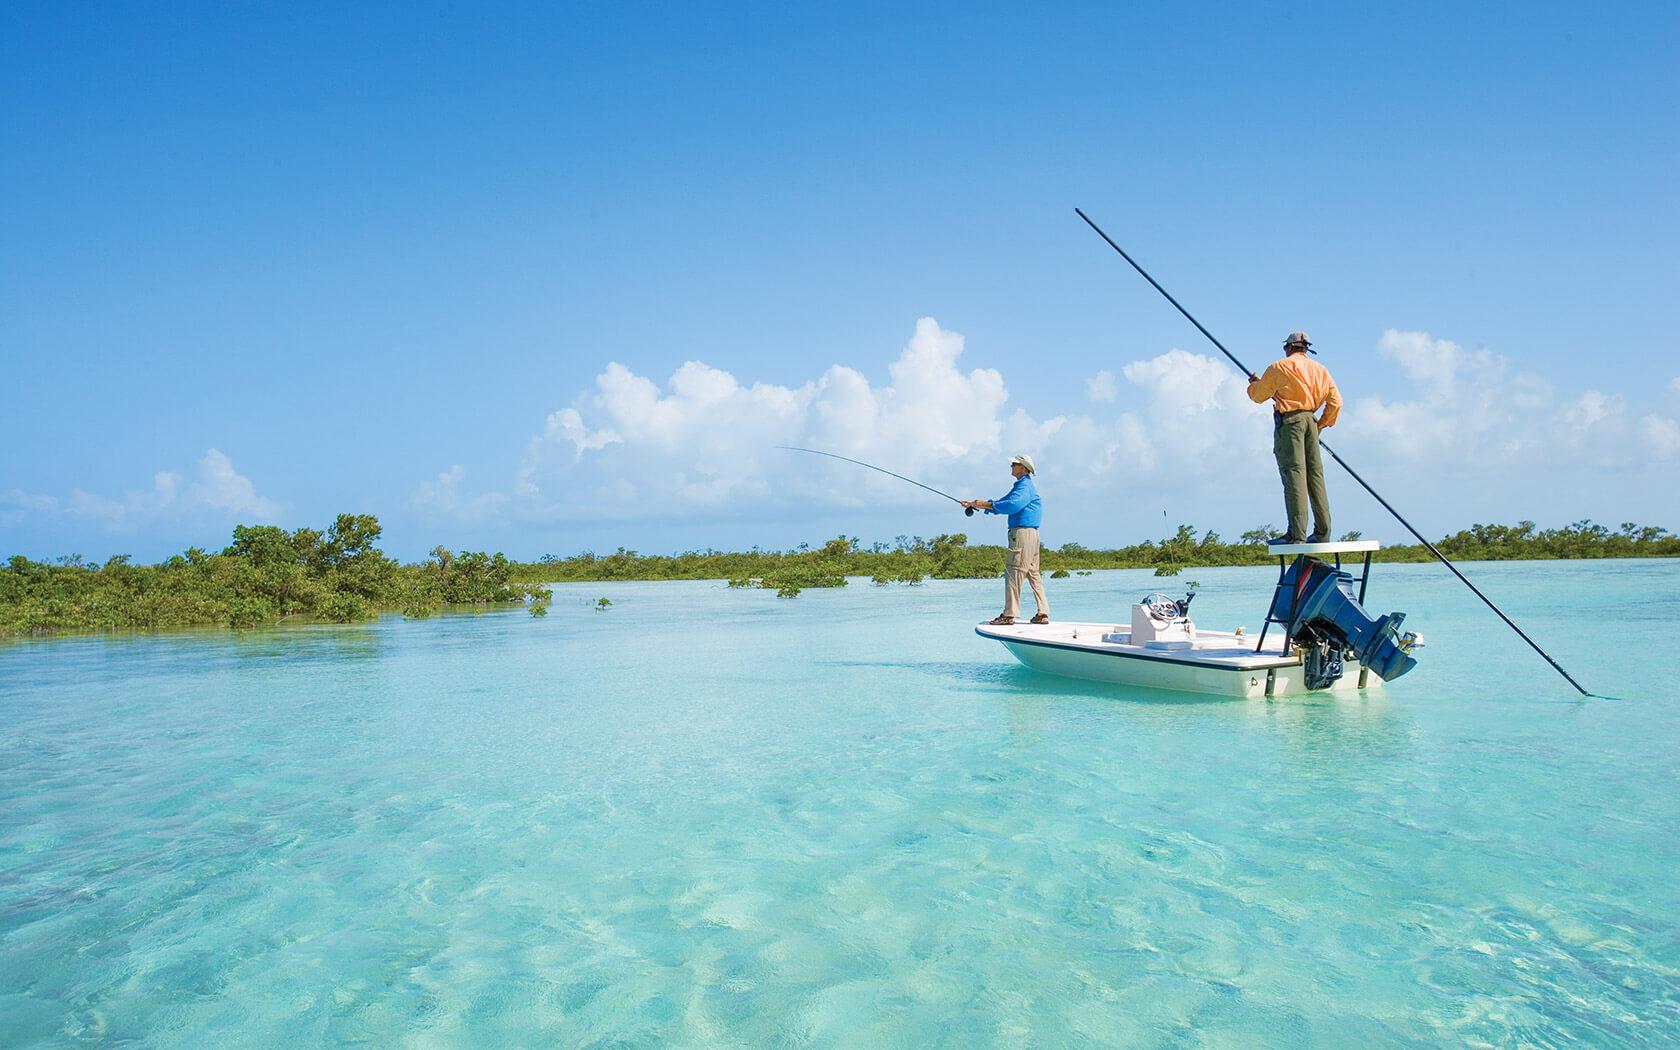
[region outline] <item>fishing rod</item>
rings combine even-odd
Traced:
[[[826,451],[790,446],[775,446],[783,450],[798,451],[827,457],[855,464],[887,475],[906,482],[962,505],[963,501],[949,494],[917,481],[875,465]],[[973,508],[964,506],[965,516],[971,516],[975,513]]]
[[[1608,699],[1585,689],[1485,594],[1462,573],[1447,557],[1404,517],[1329,446],[1320,441],[1320,448],[1326,452],[1445,566],[1539,655],[1583,696]],[[1251,377],[1256,375],[1240,361],[1154,278],[1079,208],[1075,208],[1076,213],[1088,225],[1160,293],[1245,375]]]

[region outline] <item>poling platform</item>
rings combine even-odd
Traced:
[[[1380,542],[1373,540],[1311,542],[1295,544],[1276,544],[1267,546],[1270,554],[1281,556],[1291,556],[1304,555],[1318,557],[1326,555],[1359,554],[1372,553],[1380,549]]]

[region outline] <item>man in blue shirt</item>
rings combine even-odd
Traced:
[[[1030,622],[1036,624],[1049,624],[1048,605],[1041,577],[1039,530],[1042,517],[1042,504],[1033,479],[1035,468],[1029,455],[1019,454],[1011,460],[1011,470],[1015,483],[1007,495],[995,501],[979,500],[960,501],[964,507],[982,510],[991,514],[1007,514],[1009,548],[1006,569],[1005,607],[1002,614],[988,623],[995,625],[1012,625],[1019,615],[1022,580],[1030,582],[1038,611]]]

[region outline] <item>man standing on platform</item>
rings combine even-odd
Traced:
[[[995,501],[981,500],[958,501],[966,508],[983,510],[989,514],[1008,514],[1008,547],[1005,604],[1003,614],[988,622],[992,625],[1012,625],[1019,615],[1022,580],[1030,582],[1038,611],[1030,622],[1034,624],[1049,624],[1048,605],[1041,577],[1039,531],[1042,515],[1042,504],[1032,478],[1035,468],[1031,458],[1023,453],[1011,459],[1011,472],[1016,481],[1007,495]]]
[[[1319,432],[1335,424],[1342,404],[1339,392],[1327,368],[1307,355],[1315,353],[1305,332],[1296,331],[1285,339],[1286,357],[1270,365],[1261,376],[1249,375],[1248,395],[1255,403],[1273,402],[1274,453],[1283,484],[1287,521],[1286,534],[1268,541],[1274,545],[1329,541],[1331,520],[1320,453]],[[1309,501],[1314,528],[1310,536],[1307,531]]]

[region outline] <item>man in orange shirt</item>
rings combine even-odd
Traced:
[[[1270,365],[1261,376],[1250,375],[1247,393],[1255,403],[1273,402],[1274,424],[1274,453],[1282,480],[1288,524],[1286,534],[1269,541],[1274,544],[1328,541],[1331,523],[1319,445],[1319,431],[1333,426],[1342,407],[1339,392],[1326,367],[1307,356],[1315,353],[1305,332],[1292,332],[1285,341],[1286,357]],[[1306,530],[1309,501],[1315,528],[1309,537]],[[1322,416],[1314,415],[1322,406]]]

